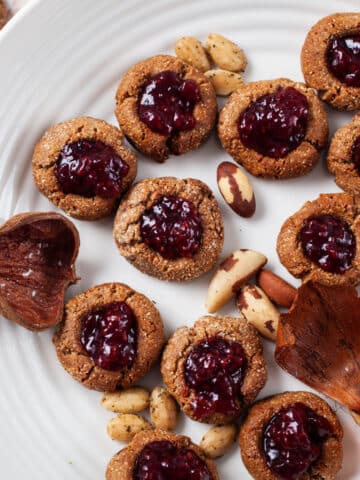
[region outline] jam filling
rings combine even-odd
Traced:
[[[299,480],[303,475],[319,457],[321,453],[322,445],[332,433],[332,428],[327,419],[316,414],[317,413],[303,403],[297,402],[281,410],[273,416],[265,428],[263,438],[263,450],[265,454],[266,462],[271,471],[281,479],[286,480]]]
[[[199,419],[205,418],[213,414],[218,413],[228,416],[236,416],[240,414],[241,410],[240,397],[241,399],[241,388],[244,378],[247,365],[247,359],[244,351],[242,347],[239,343],[218,337],[214,337],[201,342],[191,351],[186,360],[184,373],[187,386],[194,390],[197,394],[192,403],[192,408],[195,416]]]
[[[164,71],[153,76],[143,85],[139,99],[138,108],[139,118],[154,132],[166,136],[174,135],[180,132],[190,130],[194,128],[196,121],[193,115],[194,106],[201,100],[200,89],[196,82],[192,80],[182,80],[175,71]]]
[[[98,309],[91,311],[83,316],[81,320],[82,321],[81,342],[89,356],[94,362],[98,366],[103,369],[113,371],[125,368],[130,368],[135,360],[137,343],[137,322],[134,314],[131,308],[124,302],[113,302]]]
[[[81,140],[65,145],[59,155],[56,166],[55,173],[62,190],[66,194],[74,194],[86,197],[92,197],[97,195],[103,198],[116,198],[122,193],[122,181],[129,171],[129,166],[117,154],[113,148],[98,140],[88,139],[81,139]]]
[[[346,221],[334,215],[323,214],[323,215],[314,216],[309,218],[304,221],[300,234],[300,240],[304,255],[325,271],[336,274],[343,274],[350,269],[356,250],[356,240],[349,226]]]
[[[360,175],[360,137],[358,137],[355,141],[352,148],[352,156],[351,158],[354,165],[359,175]]]
[[[170,196],[163,196],[157,201],[147,210],[143,214],[140,221],[140,228],[143,241],[151,248],[160,254],[163,258],[173,260],[179,258],[190,258],[194,256],[200,245],[202,237],[202,223],[199,213],[193,203],[180,197]]]
[[[327,64],[329,69],[334,76],[349,87],[360,87],[360,34],[350,35],[342,37],[331,37],[327,50]]]
[[[279,88],[274,93],[263,95],[249,105],[246,110],[241,113],[238,120],[238,130],[241,141],[247,148],[252,149],[265,156],[278,159],[285,156],[290,152],[297,148],[304,139],[306,134],[309,109],[307,97],[293,87]]]
[[[133,476],[134,480],[214,480],[206,464],[193,450],[184,448],[178,448],[169,441],[156,441],[146,445],[140,454],[136,462]]]

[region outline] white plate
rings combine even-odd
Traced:
[[[160,0],[45,0],[32,2],[10,22],[0,35],[0,203],[2,220],[16,213],[31,210],[54,210],[53,206],[37,190],[32,181],[31,160],[33,146],[46,128],[57,122],[81,115],[91,115],[116,123],[113,113],[115,90],[122,75],[132,63],[158,53],[171,53],[175,40],[182,36],[191,35],[204,39],[209,32],[221,32],[241,44],[249,58],[246,80],[268,79],[283,76],[302,81],[299,60],[301,45],[310,26],[323,16],[336,11],[357,11],[358,0],[297,1],[279,0],[184,0],[180,1]],[[0,327],[0,477],[16,480],[102,479],[108,459],[122,446],[106,437],[106,424],[111,415],[99,406],[100,394],[86,390],[66,373],[58,362],[51,341],[52,332],[33,334],[1,318]],[[248,220],[239,218],[225,205],[217,189],[215,173],[217,163],[228,158],[214,135],[204,147],[181,158],[172,157],[163,165],[140,157],[138,178],[169,175],[198,177],[209,184],[220,202],[225,222],[225,254],[240,246],[259,250],[268,255],[270,268],[297,284],[279,263],[275,250],[276,236],[283,221],[307,200],[316,198],[320,192],[338,191],[323,162],[307,177],[285,181],[266,181],[253,178],[257,202],[256,215]],[[68,298],[101,282],[124,281],[156,301],[165,322],[168,335],[181,325],[191,325],[196,318],[205,313],[204,299],[210,274],[188,284],[164,283],[141,274],[120,257],[112,239],[112,219],[92,223],[75,221],[82,237],[77,269],[83,280],[68,290]],[[360,479],[360,433],[345,410],[330,401],[338,413],[345,430],[344,447],[344,467],[338,479]],[[288,390],[307,388],[279,369],[272,358],[273,346],[265,342],[266,359],[269,367],[269,379],[260,397]],[[217,463],[222,479],[230,480],[251,478],[240,460],[239,448],[235,447]],[[182,417],[177,432],[189,434],[198,443],[207,427]],[[330,112],[331,132],[352,116]],[[161,382],[158,373],[154,372],[141,383],[152,386]],[[237,314],[231,303],[222,313]]]

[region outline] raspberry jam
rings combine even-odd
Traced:
[[[247,365],[247,359],[244,351],[241,345],[237,342],[226,340],[220,337],[214,337],[201,342],[191,351],[186,360],[184,373],[185,375],[186,384],[198,394],[192,403],[192,408],[195,416],[201,420],[213,414],[218,413],[228,416],[237,416],[241,411],[241,406],[239,400],[241,396],[241,389]]]
[[[154,132],[167,136],[173,135],[182,131],[190,130],[194,128],[196,121],[193,115],[193,110],[195,106],[201,99],[199,87],[195,81],[191,80],[182,80],[175,71],[164,71],[153,76],[143,85],[139,99],[138,108],[139,118]]]
[[[164,196],[157,201],[147,210],[143,214],[140,221],[140,228],[142,237],[145,243],[151,248],[160,254],[163,258],[173,260],[179,258],[189,258],[193,257],[200,245],[202,237],[202,224],[200,216],[196,208],[193,203],[180,197],[170,196]]]
[[[302,403],[297,402],[281,410],[275,415],[271,419],[265,428],[263,438],[263,450],[265,454],[266,462],[271,471],[281,479],[286,480],[297,480],[304,477],[303,475],[315,461],[319,458],[323,444],[332,432],[332,428],[327,419],[316,414],[313,410]]]
[[[304,221],[299,237],[304,255],[325,271],[336,274],[343,274],[350,268],[356,252],[356,240],[349,226],[346,221],[336,216],[323,214],[323,215],[314,216],[309,218]]]
[[[307,126],[309,109],[308,100],[305,96],[293,87],[279,88],[274,93],[263,95],[249,105],[247,109],[240,114],[238,121],[238,130],[241,141],[247,148],[252,149],[265,156],[276,158],[280,158],[285,156],[298,147],[305,137]]]
[[[93,310],[83,316],[82,321],[81,342],[89,356],[94,361],[96,365],[104,369],[113,371],[125,368],[130,368],[135,360],[137,341],[137,321],[131,308],[124,302],[114,302],[95,310]]]
[[[327,64],[329,69],[334,76],[349,87],[360,87],[360,34],[350,35],[343,37],[331,37],[327,50]]]
[[[59,155],[55,171],[57,179],[61,187],[62,191],[66,194],[75,194],[87,197],[92,197],[97,195],[103,198],[114,198],[119,196],[122,191],[122,181],[129,171],[129,166],[116,153],[113,148],[98,140],[86,139],[81,140],[65,145]]]
[[[178,448],[169,441],[156,441],[146,445],[140,454],[136,462],[133,476],[134,480],[214,480],[206,464],[193,450],[184,448]]]
[[[352,158],[351,156],[352,161],[355,166],[356,169],[360,176],[360,137],[358,137],[355,141],[352,148]]]

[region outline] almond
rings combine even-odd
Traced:
[[[217,179],[219,190],[227,204],[239,215],[243,217],[250,217],[254,214],[256,207],[255,197],[252,186],[248,177],[239,167],[230,162],[223,162],[218,166],[217,173]]]
[[[254,285],[247,285],[241,289],[237,298],[237,305],[241,314],[258,330],[261,335],[273,341],[276,341],[277,330],[280,317],[280,313],[267,296],[260,288]]]
[[[175,52],[177,57],[201,71],[204,72],[210,69],[210,63],[206,51],[202,45],[200,41],[193,37],[183,37],[178,40],[175,46]]]
[[[266,264],[267,258],[261,253],[251,250],[236,250],[223,261],[219,266],[209,285],[207,294],[206,307],[209,313],[214,313],[220,308],[253,276]]]
[[[297,291],[297,289],[292,286],[280,277],[269,270],[264,269],[259,272],[257,279],[257,282],[270,299],[278,305],[286,308],[290,308],[295,298]]]
[[[223,69],[233,72],[241,72],[245,70],[247,64],[247,60],[244,52],[238,45],[221,35],[219,34],[213,33],[208,35],[206,42],[206,47],[210,56],[216,65]]]
[[[205,76],[207,76],[213,85],[215,91],[218,96],[228,96],[240,87],[241,87],[243,83],[243,79],[241,74],[235,73],[227,70],[219,69],[213,69],[205,72]]]

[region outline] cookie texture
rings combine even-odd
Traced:
[[[223,424],[233,421],[235,417],[225,415],[221,413],[216,413],[201,419],[197,418],[193,411],[192,402],[197,397],[197,392],[193,390],[187,385],[184,373],[185,365],[188,356],[199,343],[209,338],[218,337],[228,340],[238,342],[243,348],[248,362],[241,390],[241,398],[239,398],[239,416],[247,406],[251,404],[265,384],[267,376],[261,340],[255,328],[243,318],[204,316],[197,320],[192,328],[186,327],[179,328],[170,338],[165,348],[161,363],[161,371],[165,385],[177,401],[184,413],[195,420],[213,424]]]
[[[360,173],[352,159],[354,143],[360,138],[360,115],[358,114],[353,118],[352,122],[338,129],[332,139],[327,157],[328,170],[335,176],[335,180],[338,186],[347,192],[360,197]]]
[[[301,64],[304,77],[307,85],[319,91],[320,98],[328,103],[333,107],[340,110],[355,110],[360,108],[360,101],[359,88],[348,86],[333,75],[328,68],[326,60],[326,54],[329,42],[332,37],[341,37],[347,34],[359,34],[360,30],[360,13],[336,13],[323,18],[313,26],[307,35],[301,53]]]
[[[202,73],[178,58],[166,55],[158,55],[147,59],[136,64],[129,69],[121,81],[116,94],[116,108],[115,113],[122,129],[129,141],[140,151],[145,155],[151,157],[160,162],[165,161],[170,154],[181,155],[191,150],[197,149],[207,138],[214,127],[217,113],[217,104],[215,91],[209,79]],[[138,116],[138,102],[142,87],[152,76],[168,70],[175,72],[182,79],[195,81],[199,87],[201,99],[194,107],[193,114],[196,121],[194,129],[181,132],[172,136],[166,136],[152,131]]]
[[[9,12],[5,1],[4,0],[0,0],[0,29],[6,24],[9,18]]]
[[[122,192],[126,191],[134,180],[137,172],[137,164],[136,155],[129,149],[123,145],[124,138],[122,132],[117,128],[102,120],[89,117],[81,117],[55,125],[46,131],[35,147],[32,162],[34,180],[40,191],[55,205],[73,217],[85,220],[96,220],[110,215],[118,204],[118,198],[104,198],[98,195],[91,197],[86,197],[74,194],[65,194],[62,190],[56,176],[56,166],[60,153],[65,145],[85,139],[98,140],[111,147],[116,153],[129,167],[128,173],[122,180]]]
[[[246,418],[240,429],[239,442],[242,459],[247,469],[255,480],[278,480],[279,477],[271,472],[266,463],[262,447],[263,433],[266,426],[273,416],[282,409],[287,407],[293,403],[299,402],[304,404],[326,419],[332,427],[334,433],[323,443],[321,454],[317,461],[311,466],[308,472],[301,476],[301,480],[334,480],[336,473],[340,470],[342,463],[342,444],[343,432],[340,423],[335,414],[326,402],[319,397],[311,393],[299,391],[300,392],[287,392],[270,397],[258,402],[250,408]]]
[[[305,281],[311,280],[326,285],[350,285],[355,286],[360,283],[360,202],[358,198],[346,193],[322,194],[316,200],[305,203],[300,210],[286,220],[283,225],[278,236],[277,243],[277,251],[281,262],[288,270],[292,275]],[[299,237],[300,232],[306,219],[318,215],[334,215],[347,222],[348,225],[356,240],[356,250],[351,266],[345,273],[341,274],[328,272],[322,269],[310,260],[304,255]]]
[[[209,187],[199,180],[193,179],[179,179],[172,177],[163,177],[146,179],[134,185],[119,205],[114,224],[114,238],[121,254],[140,271],[163,280],[183,281],[193,279],[210,270],[215,264],[221,252],[223,244],[223,225],[221,213],[217,202]],[[166,259],[157,252],[144,243],[141,234],[140,225],[142,214],[159,199],[164,196],[172,196],[179,197],[192,202],[201,217],[202,229],[202,239],[199,248],[191,258]]]
[[[118,388],[126,388],[134,384],[147,373],[159,356],[164,342],[163,324],[159,313],[151,301],[145,296],[135,291],[125,284],[117,283],[107,283],[92,288],[74,297],[66,304],[63,321],[59,329],[54,335],[53,340],[59,360],[66,371],[87,388],[100,391],[113,391]],[[133,311],[137,321],[137,347],[136,356],[131,368],[118,371],[111,371],[102,369],[89,357],[80,340],[82,328],[82,317],[91,311],[113,302],[125,302]]]
[[[188,437],[167,432],[160,430],[155,430],[138,433],[127,447],[121,450],[111,459],[107,467],[106,474],[106,480],[133,480],[133,472],[138,457],[148,443],[166,441],[170,442],[179,449],[190,449],[206,464],[212,477],[211,480],[220,480],[216,467],[213,461],[207,459],[201,449],[191,441]]]
[[[218,135],[224,148],[238,163],[242,165],[253,175],[266,178],[288,178],[301,176],[306,174],[312,170],[320,157],[320,152],[326,144],[328,135],[328,125],[327,116],[321,103],[313,91],[304,84],[299,82],[294,82],[285,78],[253,82],[246,83],[233,93],[229,98],[226,104],[220,112],[218,124]],[[252,149],[246,147],[241,140],[238,131],[238,121],[240,114],[261,96],[274,93],[279,88],[293,87],[308,98],[309,110],[307,128],[304,140],[284,157],[276,158],[265,156]]]

